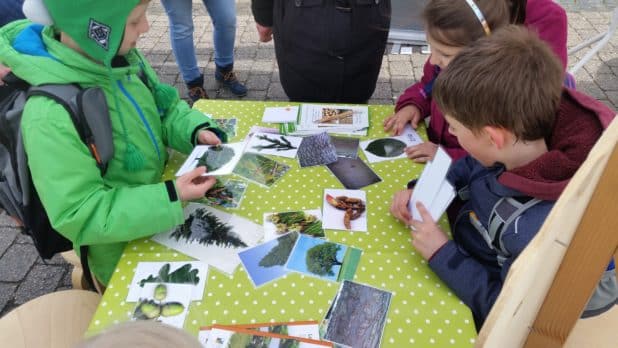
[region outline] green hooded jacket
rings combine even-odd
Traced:
[[[134,49],[125,58],[128,63],[121,67],[108,68],[85,57],[55,39],[52,28],[46,27],[24,40],[19,33],[33,29],[29,21],[18,21],[4,26],[0,31],[0,63],[9,66],[16,75],[33,85],[78,83],[83,88],[97,86],[103,89],[108,103],[113,133],[114,154],[103,177],[89,151],[79,137],[68,114],[62,106],[45,97],[30,97],[24,109],[22,123],[22,135],[34,184],[49,217],[52,226],[72,242],[77,251],[81,245],[89,245],[89,266],[99,281],[107,285],[127,242],[139,238],[150,236],[170,229],[184,221],[182,206],[174,190],[168,191],[161,178],[168,156],[167,146],[187,154],[193,147],[197,129],[211,129],[225,142],[225,134],[216,127],[211,119],[192,109],[176,95],[168,101],[164,112],[160,112],[151,90],[152,86],[161,86],[156,74],[140,53]],[[144,164],[140,169],[129,171],[124,167],[123,156],[127,147],[127,139],[135,145],[144,157]],[[30,53],[21,53],[13,47],[25,43]],[[142,70],[151,88],[145,85],[138,74]],[[125,122],[126,134],[123,129],[120,118]]]

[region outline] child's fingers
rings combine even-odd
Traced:
[[[206,171],[207,170],[205,166],[200,166],[186,173],[179,178],[180,179],[185,182],[191,182],[195,179],[201,177]]]
[[[416,206],[421,216],[422,221],[425,222],[434,222],[433,218],[422,202],[418,201],[416,204]]]

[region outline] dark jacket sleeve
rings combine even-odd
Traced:
[[[254,18],[257,23],[263,26],[270,27],[273,25],[273,0],[251,0],[251,7]]]
[[[396,112],[408,105],[414,105],[419,109],[422,117],[425,117],[429,115],[431,111],[431,90],[433,82],[437,74],[436,68],[432,64],[431,65],[428,58],[424,66],[423,75],[420,81],[407,88],[397,101],[395,109]]]
[[[503,232],[504,236],[502,240],[511,255],[505,261],[499,273],[493,268],[481,263],[467,251],[462,249],[456,242],[450,241],[435,253],[429,261],[429,266],[455,293],[472,311],[477,328],[480,328],[488,315],[500,292],[508,272],[512,264],[537,233],[554,204],[547,202],[539,205],[523,214]],[[467,233],[471,231],[455,231],[455,233]]]

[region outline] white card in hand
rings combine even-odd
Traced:
[[[452,160],[448,154],[439,146],[433,160],[427,163],[418,181],[415,186],[412,196],[409,202],[408,207],[413,219],[421,220],[420,214],[416,206],[416,202],[420,201],[430,211],[433,218],[437,219],[432,211],[433,203],[435,200],[435,213],[438,217],[442,214],[450,202],[454,197],[454,190],[448,182],[445,185],[446,180],[446,176]],[[443,205],[445,209],[439,212],[439,210]],[[453,197],[447,198],[452,195]]]
[[[243,142],[232,143],[217,145],[197,145],[189,155],[181,167],[175,175],[178,177],[183,175],[197,167],[200,162],[200,160],[205,154],[210,153],[210,155],[206,155],[206,163],[211,163],[210,168],[207,167],[207,172],[202,176],[207,176],[226,175],[231,173],[238,162],[243,152],[244,146]]]

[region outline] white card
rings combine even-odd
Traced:
[[[231,275],[240,263],[238,252],[256,245],[263,237],[263,227],[239,216],[229,214],[202,204],[190,203],[184,210],[186,220],[184,224],[167,232],[155,235],[151,238],[159,243],[202,261],[226,273]],[[178,230],[189,223],[191,227],[189,231]],[[204,218],[196,218],[196,216],[204,216]]]
[[[351,231],[358,231],[367,232],[367,206],[366,193],[361,190],[328,189],[327,189],[324,191],[323,206],[323,229],[348,230],[344,223],[344,216],[346,211],[335,208],[327,202],[327,195],[335,198],[339,196],[343,196],[361,199],[365,204],[365,211],[356,219],[350,221]]]
[[[222,157],[225,152],[225,156],[230,158],[221,161],[222,165],[214,170],[208,167],[208,171],[203,175],[206,176],[227,175],[231,173],[239,160],[243,152],[244,144],[243,142],[224,144],[218,146],[208,145],[197,145],[189,155],[181,167],[175,175],[178,177],[183,175],[197,167],[199,159],[208,151],[214,151],[217,149],[213,156],[218,155],[220,152]]]
[[[264,155],[271,155],[291,158],[295,158],[302,139],[303,138],[294,136],[256,132],[251,138],[245,148],[245,152],[258,153]]]
[[[184,322],[186,317],[191,299],[191,295],[193,290],[191,285],[166,283],[146,283],[140,293],[138,301],[132,317],[136,319],[136,311],[143,301],[152,301],[151,304],[161,306],[162,309],[157,317],[152,319],[156,320],[168,325],[183,329]],[[166,289],[164,298],[160,300],[155,300],[154,297],[155,288],[159,285],[163,285]],[[176,314],[176,312],[166,314],[165,306],[169,306],[172,304],[177,308],[182,305],[182,311]]]
[[[279,123],[296,122],[299,110],[299,106],[286,106],[284,107],[266,107],[263,115],[262,122],[265,123]]]
[[[375,139],[360,142],[360,146],[364,153],[369,163],[375,163],[388,160],[407,158],[407,156],[404,150],[407,147],[417,145],[423,143],[422,139],[414,129],[408,123],[401,134],[402,135]]]
[[[163,270],[163,273],[172,273],[189,264],[191,273],[197,271],[198,282],[195,284],[192,282],[185,282],[193,287],[191,298],[191,302],[203,299],[203,293],[207,279],[207,264],[197,261],[182,261],[180,262],[139,262],[136,267],[134,276],[129,289],[126,302],[134,302],[138,300],[143,287],[140,283],[145,286],[145,284],[154,282]],[[178,285],[182,280],[173,283]],[[157,282],[169,282],[160,280]]]
[[[432,203],[441,192],[448,196],[448,187],[441,191],[441,187],[446,179],[446,175],[449,169],[452,160],[448,154],[439,146],[433,160],[427,163],[419,179],[414,188],[413,193],[408,205],[408,208],[413,218],[417,220],[421,220],[420,214],[416,206],[416,202],[421,201],[428,210],[432,207]],[[441,197],[437,199],[442,202],[448,199]],[[452,191],[452,186],[449,186]]]

